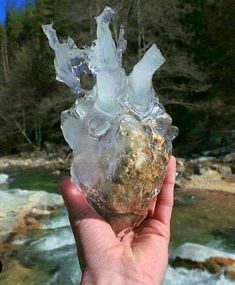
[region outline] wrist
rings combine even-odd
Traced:
[[[91,275],[93,274],[88,273],[82,275],[82,279],[80,285],[111,285],[109,284],[116,285],[126,285],[126,283],[117,276],[108,276],[104,274],[103,276]]]
[[[153,280],[149,280],[146,278],[140,278],[140,276],[130,276],[132,277],[127,276],[127,275],[109,271],[110,272],[101,272],[97,273],[85,271],[82,275],[82,277],[80,285],[111,285],[109,284],[116,285],[152,285],[155,283],[151,281]]]

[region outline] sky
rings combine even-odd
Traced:
[[[25,0],[0,0],[0,23],[4,23],[5,20],[7,7],[12,7],[12,6],[18,9],[23,8],[26,4],[29,1]]]

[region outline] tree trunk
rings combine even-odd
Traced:
[[[5,31],[3,34],[3,37],[1,45],[1,50],[2,60],[3,68],[4,78],[7,83],[9,80],[8,74],[9,72],[9,64],[7,48],[6,38]]]

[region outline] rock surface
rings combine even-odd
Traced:
[[[212,273],[224,272],[226,276],[231,279],[235,280],[234,272],[235,268],[235,254],[228,253],[215,249],[205,246],[199,244],[189,243],[185,243],[177,248],[172,258],[173,258],[171,262],[172,266],[177,267],[184,267],[190,269],[195,269],[195,268],[203,270],[205,269]]]
[[[235,193],[235,176],[233,173],[233,164],[229,163],[225,163],[223,158],[219,160],[214,157],[199,157],[201,158],[190,160],[183,159],[181,158],[177,158],[177,168],[176,183],[178,186],[178,188],[185,189],[201,189],[225,191],[231,193]]]
[[[49,274],[48,274],[41,270],[41,271],[37,269],[24,267],[25,266],[21,265],[18,261],[13,261],[5,266],[3,271],[0,276],[0,283],[2,279],[2,281],[4,285],[37,285],[48,284],[47,282],[49,278]]]
[[[43,191],[31,191],[15,189],[14,190],[0,191],[0,250],[7,250],[9,242],[18,234],[24,234],[30,229],[38,228],[40,225],[39,219],[41,216],[48,215],[53,211],[59,208],[63,207],[64,204],[60,195],[48,193]]]
[[[229,153],[225,155],[223,160],[225,161],[223,162],[235,162],[235,152],[231,152],[233,153]]]

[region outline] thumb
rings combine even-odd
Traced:
[[[62,184],[60,189],[66,206],[68,211],[71,225],[76,240],[83,246],[83,250],[86,255],[86,250],[92,253],[96,252],[101,246],[110,245],[110,242],[117,239],[109,223],[107,222],[99,215],[89,206],[85,197],[82,193],[80,188],[73,183],[69,177]]]

